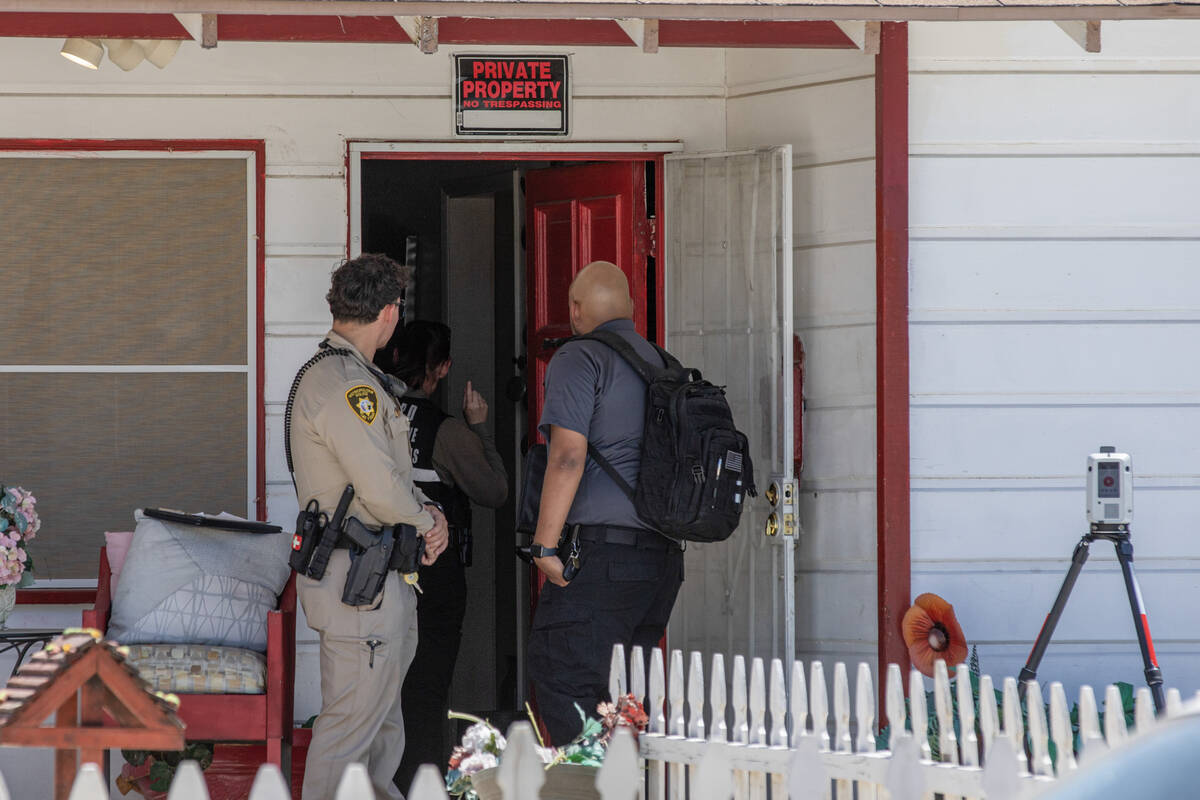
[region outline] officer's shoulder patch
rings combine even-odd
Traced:
[[[373,424],[378,412],[378,398],[375,389],[368,385],[361,384],[351,387],[345,394],[348,403],[352,411],[364,422],[369,425]]]

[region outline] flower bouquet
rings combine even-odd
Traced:
[[[547,779],[542,790],[542,800],[586,798],[598,798],[594,785],[596,771],[603,762],[608,745],[617,729],[624,726],[636,735],[645,730],[649,719],[642,705],[631,693],[618,698],[615,703],[601,703],[596,707],[600,718],[588,717],[578,706],[583,728],[576,738],[562,748],[540,746],[536,749],[547,769]],[[507,745],[504,735],[487,721],[465,714],[450,712],[450,717],[474,722],[450,756],[446,778],[447,793],[463,800],[490,800],[501,797],[496,782],[496,771]]]
[[[41,526],[41,521],[35,509],[36,499],[32,493],[20,487],[0,485],[0,627],[3,627],[15,603],[15,588],[31,584],[33,562],[27,548],[28,542],[34,538]]]

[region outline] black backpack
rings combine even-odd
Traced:
[[[628,483],[589,441],[588,453],[634,503],[636,513],[648,526],[672,539],[711,543],[727,539],[737,527],[746,495],[756,496],[751,457],[746,436],[736,429],[723,388],[704,380],[698,370],[686,368],[665,350],[656,346],[666,365],[658,368],[641,358],[626,339],[612,331],[597,331],[574,339],[599,341],[615,350],[647,384],[645,424],[641,448],[640,471],[636,489]]]

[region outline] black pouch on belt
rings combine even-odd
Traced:
[[[424,539],[418,535],[415,526],[404,524],[394,525],[395,535],[395,545],[391,553],[390,569],[394,569],[405,575],[419,572],[421,558],[424,554]]]
[[[351,564],[342,593],[342,602],[351,606],[371,605],[383,588],[387,575],[395,543],[393,528],[385,527],[378,532],[372,531],[355,518],[350,516],[345,522],[342,532],[351,545]]]
[[[327,522],[327,517],[319,511],[319,505],[315,499],[309,501],[307,507],[298,514],[292,542],[292,551],[289,557],[289,566],[295,571],[303,574],[307,573],[312,552],[324,532]]]

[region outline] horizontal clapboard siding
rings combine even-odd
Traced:
[[[1200,387],[1190,356],[1200,331],[1200,219],[1192,200],[1200,173],[1200,127],[1193,98],[1200,89],[1200,27],[1193,23],[1103,23],[1103,53],[1087,56],[1052,23],[912,25],[911,305],[913,592],[935,591],[954,603],[969,640],[978,643],[986,670],[1018,671],[1066,572],[1073,547],[1084,529],[1084,457],[1102,444],[1114,444],[1134,455],[1136,564],[1166,680],[1188,692],[1200,687],[1200,629],[1185,600],[1200,591],[1200,561],[1192,517],[1200,492],[1195,442],[1200,434]],[[1142,668],[1121,576],[1109,544],[1099,542],[1073,593],[1038,677],[1068,685],[1120,680],[1140,684]]]

